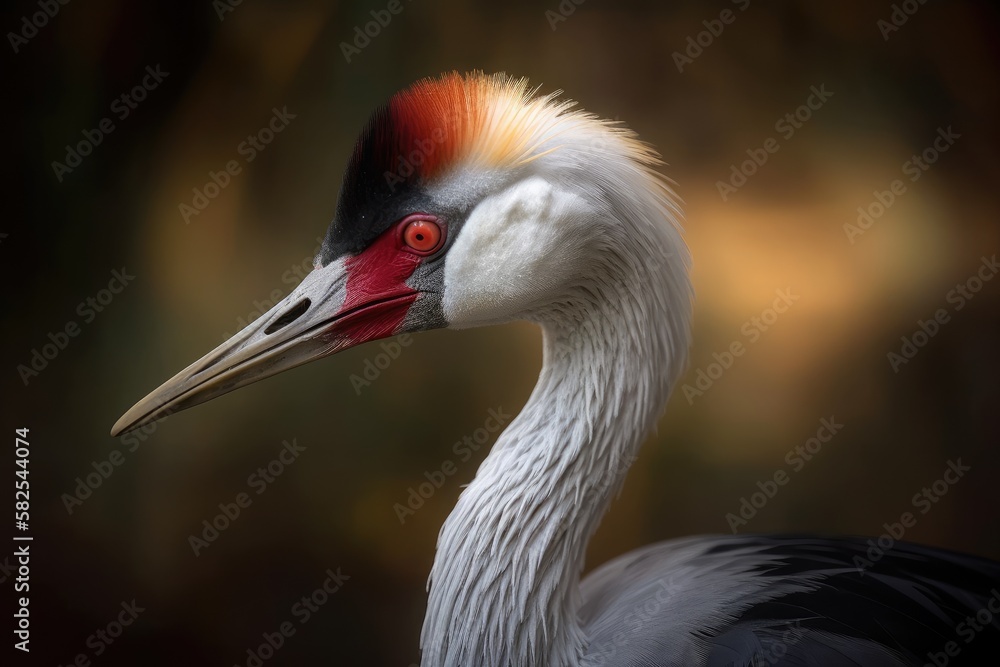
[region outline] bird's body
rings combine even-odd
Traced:
[[[874,548],[867,539],[793,536],[727,536],[683,538],[638,549],[598,568],[583,582],[580,618],[589,640],[582,665],[628,665],[738,667],[764,665],[894,667],[929,664],[948,665],[987,665],[995,663],[1000,613],[1000,563],[899,541],[887,549]]]
[[[523,82],[477,74],[422,81],[374,113],[349,163],[337,211],[312,274],[274,310],[139,403],[115,427],[121,431],[320,356],[376,338],[439,327],[466,328],[516,320],[535,321],[543,330],[544,360],[538,384],[524,409],[499,438],[441,529],[429,587],[428,609],[420,641],[425,667],[635,665],[917,665],[951,641],[961,642],[956,627],[993,603],[997,613],[947,664],[968,664],[981,650],[996,649],[1000,632],[1000,564],[901,544],[868,569],[856,563],[864,543],[846,539],[743,537],[698,538],[654,545],[605,564],[580,585],[585,549],[644,439],[653,428],[685,363],[691,316],[688,259],[671,193],[652,169],[656,155],[627,132],[545,97],[533,97]]]

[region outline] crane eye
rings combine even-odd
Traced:
[[[422,255],[431,254],[441,247],[444,237],[442,228],[435,220],[422,217],[405,222],[402,231],[402,239],[406,246],[412,251]]]

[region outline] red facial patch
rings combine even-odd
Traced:
[[[401,248],[399,228],[398,223],[382,234],[367,248],[359,254],[349,258],[345,262],[347,277],[345,300],[338,314],[344,317],[336,321],[331,332],[348,338],[353,345],[394,335],[403,321],[411,305],[417,300],[418,292],[405,283],[425,258]]]

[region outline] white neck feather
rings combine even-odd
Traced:
[[[483,665],[566,667],[579,664],[587,642],[577,620],[579,584],[587,544],[623,479],[640,445],[661,412],[686,356],[690,307],[686,252],[676,229],[663,230],[662,209],[658,215],[628,224],[613,249],[606,248],[589,280],[536,318],[543,329],[544,361],[539,380],[524,410],[501,436],[443,526],[431,578],[429,602],[421,640],[424,667]]]

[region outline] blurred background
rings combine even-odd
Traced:
[[[457,461],[452,446],[484,425],[491,409],[517,412],[529,395],[541,363],[539,332],[529,324],[415,336],[388,365],[376,343],[297,369],[116,440],[107,435],[113,422],[139,398],[226,338],[295,287],[332,215],[345,161],[370,109],[418,78],[450,70],[507,71],[627,124],[661,151],[685,208],[697,301],[691,367],[590,548],[588,568],[647,542],[700,533],[793,531],[878,536],[907,510],[918,516],[904,539],[999,558],[998,349],[1000,286],[988,261],[1000,250],[997,218],[998,12],[989,2],[728,2],[408,2],[386,15],[388,2],[292,2],[220,0],[190,3],[94,1],[57,6],[19,1],[5,19],[9,205],[0,233],[0,266],[5,273],[3,427],[30,427],[32,659],[13,651],[13,664],[112,665],[252,665],[265,636],[289,620],[297,630],[264,665],[416,663],[427,578],[440,525],[488,449]],[[401,522],[398,507],[447,460],[458,471]],[[253,500],[211,543],[191,543],[242,492]],[[300,601],[322,586],[331,570],[342,587],[303,622]],[[0,550],[0,599],[9,606],[15,597],[12,547]],[[821,449],[811,442],[824,418],[844,425]],[[971,468],[956,484],[932,486],[957,460]],[[780,470],[790,478],[771,498],[755,495]],[[273,476],[284,441],[305,449]],[[142,610],[122,633],[113,625],[132,600]],[[746,351],[725,368],[716,359],[738,341]],[[211,183],[231,160],[240,168],[222,188]],[[796,297],[783,314],[770,311],[780,290]],[[280,133],[264,133],[277,109],[286,118]],[[0,462],[8,481],[15,471],[12,447]],[[914,497],[932,488],[934,503]]]

